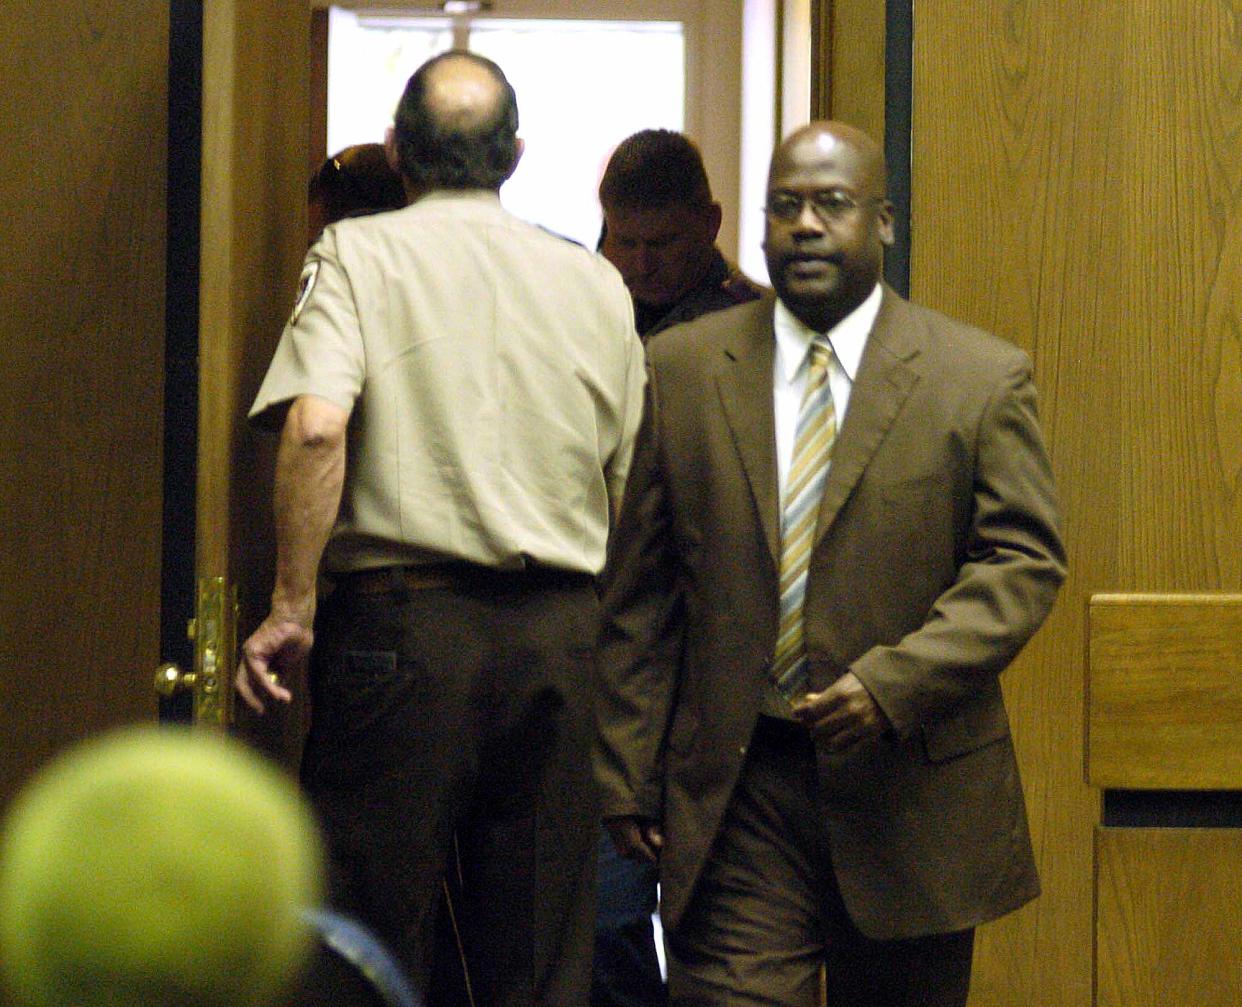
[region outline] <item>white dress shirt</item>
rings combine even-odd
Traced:
[[[804,325],[777,299],[774,317],[776,348],[774,368],[774,415],[778,474],[782,510],[787,479],[792,460],[798,416],[809,369],[809,354],[811,343],[819,334]],[[869,335],[879,311],[882,298],[881,288],[878,284],[866,300],[825,335],[833,351],[829,364],[828,378],[833,398],[837,429],[841,428],[848,406],[850,394]]]

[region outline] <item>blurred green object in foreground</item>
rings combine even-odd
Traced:
[[[123,729],[74,748],[40,771],[10,807],[0,834],[0,970],[19,1003],[46,1007],[199,1007],[269,1005],[296,976],[310,950],[310,939],[299,913],[320,902],[323,858],[313,819],[292,781],[243,745],[220,736],[149,727]]]

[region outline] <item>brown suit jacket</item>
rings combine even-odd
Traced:
[[[1065,573],[1050,469],[1037,424],[1029,358],[1002,340],[907,302],[886,288],[835,445],[809,573],[803,621],[816,689],[851,668],[888,716],[893,732],[842,757],[820,750],[834,866],[847,909],[865,935],[887,939],[961,930],[1008,912],[1039,894],[1024,804],[998,677],[1046,616]],[[773,299],[768,297],[671,329],[649,344],[647,410],[603,582],[605,621],[600,650],[600,772],[607,816],[638,814],[662,820],[666,836],[661,868],[664,921],[675,927],[695,885],[738,776],[760,709],[778,624],[779,515],[772,393],[774,354]]]

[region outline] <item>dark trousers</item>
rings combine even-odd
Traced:
[[[594,960],[590,999],[591,1007],[661,1007],[668,1001],[656,951],[652,915],[656,911],[658,875],[655,865],[621,858],[606,831],[601,836],[599,848]]]
[[[835,880],[822,811],[815,756],[810,736],[800,725],[761,717],[736,789],[685,915],[667,935],[670,1004],[682,1007],[765,1005],[772,1007],[812,1007],[819,1002],[820,969],[826,971],[828,1007],[964,1007],[968,995],[974,930],[907,940],[879,941],[867,938],[851,923]]]
[[[591,679],[598,606],[590,578],[545,571],[508,574],[454,567],[439,587],[416,586],[398,571],[344,578],[321,607],[311,671],[312,724],[302,764],[302,780],[318,811],[329,847],[331,897],[335,906],[366,921],[397,954],[431,1005],[474,1001],[480,1007],[582,1007],[589,991],[598,810],[590,766],[593,725]]]

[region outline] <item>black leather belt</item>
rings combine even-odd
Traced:
[[[384,567],[352,572],[333,577],[335,587],[362,594],[382,594],[402,586],[410,590],[426,590],[451,588],[458,582],[462,572],[452,569],[457,565],[438,564],[425,566]]]
[[[591,574],[535,565],[516,570],[503,570],[465,562],[448,562],[422,565],[382,567],[337,575],[332,580],[336,589],[365,594],[382,594],[402,587],[411,591],[454,589],[484,586],[515,588],[520,586],[541,587],[577,587],[591,584],[594,580]]]

